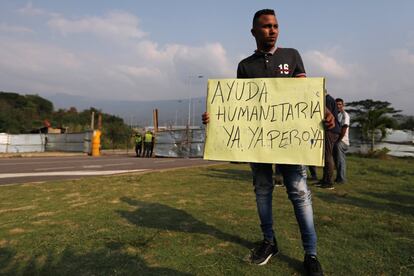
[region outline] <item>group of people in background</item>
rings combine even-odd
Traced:
[[[325,140],[325,165],[323,169],[323,177],[318,183],[321,188],[334,189],[334,183],[338,184],[342,184],[346,182],[346,153],[349,147],[349,134],[350,116],[345,110],[345,105],[343,99],[339,98],[335,99],[327,93],[326,98],[326,108],[329,109],[335,118],[335,127],[330,129],[326,129]],[[335,168],[336,170],[336,177],[334,182],[333,177]],[[316,177],[316,172],[314,168],[313,169]]]
[[[134,135],[135,145],[135,149],[136,157],[151,157],[153,153],[154,143],[154,137],[153,133],[149,130],[144,133],[144,135],[138,132]]]
[[[345,104],[342,98],[335,99],[327,93],[326,95],[326,106],[335,118],[335,127],[331,128],[326,128],[325,137],[325,164],[323,170],[323,174],[322,179],[316,184],[322,188],[330,189],[334,189],[334,183],[341,184],[346,183],[346,153],[350,145],[349,140],[349,136],[350,116],[345,110]],[[276,164],[275,167],[275,186],[283,186],[283,182],[281,178],[281,174]],[[308,166],[311,180],[318,180],[317,171],[315,166]],[[336,168],[336,177],[333,182],[334,171]]]
[[[341,126],[341,131],[337,142],[334,148],[334,159],[336,166],[337,174],[335,182],[338,183],[345,183],[347,179],[346,178],[346,153],[348,150],[350,145],[349,138],[349,134],[350,118],[349,114],[345,110],[345,104],[342,98],[337,98],[336,103],[338,110],[338,120]]]

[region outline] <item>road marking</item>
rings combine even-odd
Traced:
[[[154,163],[165,163],[174,162],[177,160],[164,160],[160,161],[154,161]]]
[[[112,161],[116,161],[122,159],[120,158],[103,158],[99,157],[95,158],[89,157],[86,157],[82,158],[76,158],[78,159],[70,158],[72,159],[66,158],[61,158],[55,161],[51,161],[52,158],[43,158],[39,160],[44,160],[49,159],[46,161],[37,161],[33,160],[34,158],[21,159],[19,160],[13,159],[14,162],[9,162],[12,160],[8,160],[6,161],[0,160],[0,166],[8,166],[24,164],[24,165],[35,164],[56,164],[56,162],[63,163],[84,162],[97,162]]]
[[[0,174],[0,178],[15,178],[22,177],[43,176],[83,176],[108,175],[119,174],[137,172],[149,171],[149,169],[137,169],[135,170],[120,170],[98,171],[71,171],[51,172],[47,172],[25,173],[14,173]]]
[[[63,169],[67,169],[76,168],[71,166],[69,168],[69,166],[67,167],[60,167],[46,168],[42,168],[34,169],[34,171],[45,171],[52,170]]]
[[[111,166],[115,166],[130,165],[135,163],[116,163],[118,164],[114,164],[98,165],[89,165],[81,166],[84,168],[99,168]],[[73,166],[68,166],[66,167],[60,167],[46,168],[42,168],[34,169],[34,171],[50,171],[62,169],[69,169],[76,168]]]
[[[135,163],[128,162],[130,163],[123,163],[109,164],[102,165],[103,167],[114,166],[130,165],[134,164]]]

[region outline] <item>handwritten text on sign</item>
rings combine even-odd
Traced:
[[[324,112],[323,78],[267,78],[263,79],[232,79],[208,80],[207,112],[210,116],[210,122],[207,126],[207,135],[204,158],[214,160],[240,161],[289,164],[322,165],[322,155],[324,138],[322,121]]]

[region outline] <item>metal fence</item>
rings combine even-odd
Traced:
[[[20,134],[16,135],[12,134],[0,133],[0,153],[48,152],[52,151],[77,152],[91,153],[91,148],[93,132],[88,131],[81,133],[51,134]],[[178,130],[167,130],[156,133],[156,142],[154,152],[156,156],[165,157],[202,157],[204,151],[205,129],[180,129]],[[391,149],[390,155],[399,156],[414,156],[414,131],[388,130],[388,136],[381,142],[376,144],[376,150],[385,147]],[[363,152],[368,150],[369,146],[366,142],[361,141],[361,134],[359,129],[351,127],[350,132],[351,152]]]
[[[157,132],[156,137],[156,142],[154,150],[155,156],[166,157],[203,157],[204,148],[205,130],[203,129],[181,129],[179,130],[166,130],[161,132]]]
[[[47,142],[45,147],[45,151],[53,151],[76,152],[90,152],[90,148],[92,137],[92,132],[86,132],[84,133],[76,133],[54,134],[47,134]]]
[[[380,136],[378,132],[376,143],[374,147],[375,150],[386,148],[391,151],[387,154],[394,156],[401,156],[414,157],[414,131],[410,130],[397,130],[387,129],[387,137],[380,142],[377,142]],[[349,152],[360,152],[365,153],[369,151],[370,147],[369,141],[363,141],[362,136],[361,129],[355,127],[351,127],[349,133],[350,145]]]
[[[81,152],[90,153],[91,149],[92,131],[80,133],[50,134],[14,134],[0,133],[0,153],[15,153],[38,152],[60,151],[67,152]]]
[[[0,153],[11,153],[34,152],[45,152],[45,134],[25,134],[15,135],[3,133],[0,133]]]

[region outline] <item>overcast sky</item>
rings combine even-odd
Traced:
[[[10,91],[25,94],[38,94],[45,97],[58,93],[117,100],[149,100],[174,99],[204,96],[206,92],[206,79],[211,78],[235,78],[238,61],[251,54],[256,46],[250,32],[252,16],[257,9],[271,8],[276,10],[280,27],[278,46],[297,48],[301,54],[309,77],[326,77],[328,89],[331,95],[350,101],[369,98],[388,101],[408,115],[414,115],[414,1],[409,0],[383,1],[238,1],[234,0],[222,1],[210,0],[142,1],[138,0],[110,1],[97,0],[91,1],[42,1],[0,0],[0,91]]]

